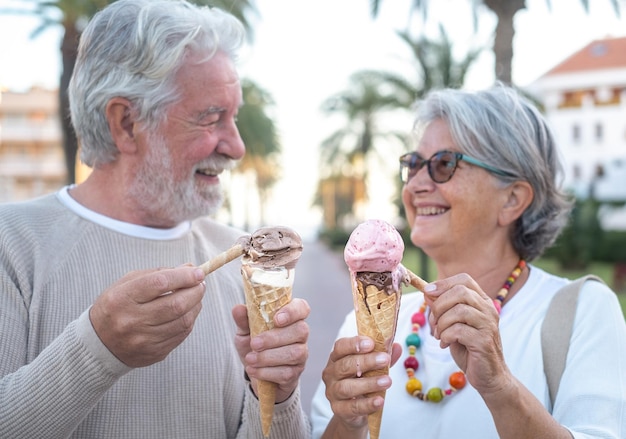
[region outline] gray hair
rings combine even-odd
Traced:
[[[556,239],[567,222],[572,204],[568,196],[560,187],[563,168],[551,131],[543,117],[536,107],[510,87],[499,84],[487,90],[475,92],[448,89],[433,91],[416,105],[415,134],[419,137],[427,124],[437,119],[447,122],[453,140],[461,151],[492,166],[511,173],[514,177],[495,176],[505,185],[520,179],[529,182],[534,192],[534,199],[516,223],[511,239],[515,250],[523,257],[530,261],[540,256]]]
[[[123,97],[131,101],[132,111],[153,130],[166,118],[165,109],[179,99],[179,91],[174,79],[188,54],[210,58],[218,51],[224,51],[233,61],[246,36],[241,23],[234,16],[215,8],[199,7],[182,0],[118,0],[96,14],[81,35],[77,60],[69,88],[69,96],[72,124],[81,143],[81,160],[91,167],[114,161],[118,152],[110,134],[105,112],[107,103],[114,97]]]

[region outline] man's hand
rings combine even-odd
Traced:
[[[251,338],[248,321],[246,305],[238,305],[233,308],[232,312],[237,328],[237,333],[235,337],[235,346],[256,393],[256,384],[259,379],[278,383],[276,398],[277,403],[286,400],[297,387],[299,378],[304,369],[308,354],[307,342],[310,329],[305,321],[310,312],[310,307],[305,300],[296,298],[279,310],[274,317],[274,328]]]
[[[205,292],[204,273],[200,269],[189,266],[183,266],[178,268],[130,272],[107,289],[98,297],[90,310],[90,320],[98,336],[109,350],[121,361],[130,367],[144,367],[162,360],[190,334],[202,306],[201,301]]]

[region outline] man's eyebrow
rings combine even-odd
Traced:
[[[197,120],[201,120],[206,117],[211,115],[225,112],[227,110],[223,107],[212,106],[197,114]]]

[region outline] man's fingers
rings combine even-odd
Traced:
[[[193,308],[201,304],[206,288],[204,282],[195,286],[176,290],[158,297],[151,302],[143,304],[145,308],[147,318],[146,323],[155,326],[159,326],[185,318],[184,316]]]
[[[202,301],[205,291],[204,277],[202,271],[192,267],[181,267],[173,269],[164,269],[145,271],[137,271],[129,273],[101,294],[96,300],[90,311],[90,318],[95,331],[106,346],[116,357],[129,366],[138,367],[149,365],[162,360],[191,333],[196,319],[202,307]]]
[[[306,300],[298,298],[294,298],[291,302],[279,309],[274,316],[274,323],[276,327],[285,327],[301,320],[305,320],[309,315],[310,311],[310,306]]]
[[[309,334],[309,326],[305,321],[301,320],[296,322],[285,328],[274,328],[270,330],[262,332],[252,338],[249,346],[256,351],[263,351],[278,348],[282,346],[287,346],[295,344],[304,344],[307,342]]]
[[[234,306],[231,312],[236,325],[236,336],[248,336],[250,333],[247,310],[246,305],[239,304]]]
[[[164,295],[180,289],[189,288],[198,285],[205,280],[202,270],[189,266],[182,266],[177,268],[162,269],[149,271],[134,272],[122,278],[122,284],[117,286],[129,292],[133,301],[140,304],[147,303],[156,299]]]

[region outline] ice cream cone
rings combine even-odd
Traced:
[[[356,273],[353,285],[353,297],[359,335],[368,336],[374,340],[376,352],[384,352],[391,353],[391,348],[396,330],[398,314],[400,306],[401,290],[394,290],[391,285],[384,286],[376,284],[372,284],[371,273]],[[368,416],[368,426],[371,439],[379,439],[380,429],[383,409],[382,408]],[[385,375],[389,374],[389,367],[382,369],[366,372],[362,375],[368,377]],[[385,399],[385,390],[367,395],[371,397],[379,395]],[[387,276],[391,277],[391,273],[381,273],[376,276]]]
[[[274,315],[280,308],[291,301],[294,270],[282,269],[265,270],[261,268],[254,268],[245,264],[241,267],[251,336],[255,336],[274,327]],[[265,437],[269,437],[270,430],[273,416],[277,384],[273,382],[259,380],[257,390],[260,408],[260,413],[263,433]]]

